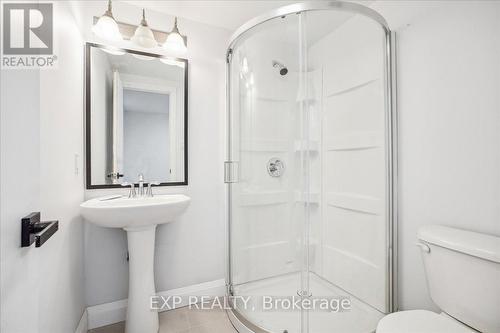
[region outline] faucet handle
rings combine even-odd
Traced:
[[[128,197],[128,198],[132,198],[136,196],[135,185],[134,183],[124,182],[120,185],[124,187],[130,186],[130,191]]]
[[[153,182],[149,182],[148,185],[147,192],[146,196],[148,197],[152,197],[154,196],[152,191],[152,187],[153,185],[156,186],[160,185],[160,182],[156,181],[151,181]]]
[[[140,181],[144,181],[144,177],[143,173],[140,173],[138,176],[138,180]]]

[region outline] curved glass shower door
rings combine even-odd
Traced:
[[[388,33],[381,18],[363,6],[334,2],[318,8],[311,5],[293,5],[261,19],[236,35],[228,52],[228,162],[227,166],[229,250],[228,276],[229,294],[233,296],[233,317],[253,332],[293,333],[372,332],[381,317],[392,310],[392,268],[391,264],[392,218],[392,151]]]
[[[302,225],[307,216],[304,205],[296,205],[294,195],[304,183],[301,156],[294,151],[294,139],[301,135],[301,115],[297,100],[301,76],[300,71],[303,62],[297,48],[301,41],[299,33],[300,15],[292,15],[269,21],[255,28],[238,42],[231,55],[230,68],[230,99],[232,139],[232,153],[231,160],[238,164],[238,181],[230,184],[231,212],[231,280],[234,295],[251,297],[249,308],[240,310],[256,325],[272,332],[283,332],[288,326],[299,327],[301,317],[292,311],[280,320],[272,320],[272,313],[263,311],[261,301],[264,296],[294,296],[301,287],[297,272],[301,272],[302,240]],[[287,285],[283,285],[281,279],[276,277],[287,278]]]

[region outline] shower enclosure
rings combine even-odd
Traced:
[[[395,309],[395,131],[396,125],[392,94],[393,37],[384,19],[377,12],[358,4],[334,1],[297,4],[283,7],[249,22],[237,31],[230,44],[227,55],[228,150],[225,168],[228,214],[228,266],[227,285],[232,309],[228,315],[240,332],[305,333],[373,333],[379,318]],[[316,299],[329,302],[329,309],[303,306]],[[287,307],[289,301],[301,300],[300,307]],[[334,307],[344,301],[346,306]]]

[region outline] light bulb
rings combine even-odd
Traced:
[[[123,38],[119,30],[118,24],[114,19],[112,13],[112,7],[111,0],[108,0],[108,10],[100,17],[96,23],[92,28],[92,31],[99,37],[106,40],[115,41],[121,41]]]
[[[132,42],[137,45],[144,48],[151,48],[157,46],[157,42],[154,37],[154,35],[152,31],[149,27],[145,18],[145,11],[143,8],[142,20],[140,24],[136,29],[134,36],[131,39]]]

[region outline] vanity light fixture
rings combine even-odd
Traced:
[[[149,27],[145,17],[145,8],[142,9],[142,20],[138,26],[131,25],[126,23],[118,22],[114,19],[112,12],[112,0],[108,0],[108,8],[104,14],[99,17],[94,17],[94,23],[92,30],[96,36],[105,40],[118,42],[125,39],[137,46],[148,49],[156,47],[160,45],[166,51],[175,56],[184,54],[187,50],[187,37],[180,34],[178,27],[178,18],[175,17],[173,29],[170,32],[154,31]],[[105,51],[114,54],[120,54],[120,51],[109,50]],[[165,41],[162,46],[158,41]]]
[[[173,52],[177,54],[183,53],[187,51],[186,43],[185,42],[185,38],[180,34],[177,23],[177,17],[175,17],[174,26],[172,30],[168,35],[164,44],[163,43],[163,47],[165,50]]]
[[[134,37],[132,35],[131,41],[135,44],[141,47],[146,48],[152,48],[158,45],[158,44],[154,36],[153,32],[148,25],[145,16],[145,9],[142,9],[142,20],[135,31]]]
[[[92,28],[92,31],[99,37],[106,40],[115,41],[120,41],[123,39],[119,29],[118,25],[113,16],[112,11],[112,1],[108,0],[108,8],[106,12],[99,18]]]

